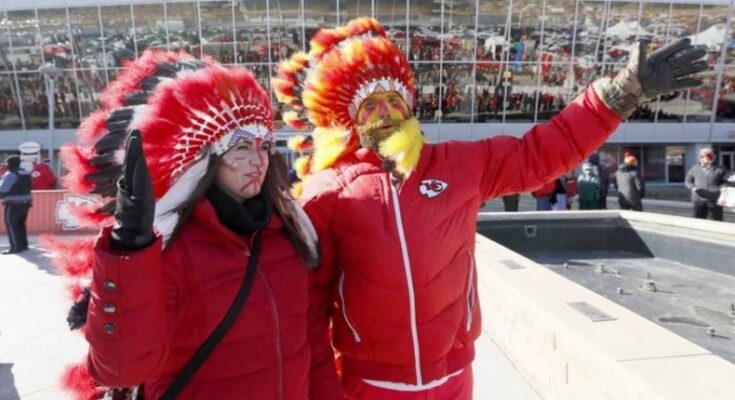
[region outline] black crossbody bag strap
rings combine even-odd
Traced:
[[[233,324],[241,310],[247,298],[252,287],[256,267],[260,251],[260,245],[261,237],[260,232],[256,232],[253,244],[252,252],[249,259],[244,280],[234,300],[227,313],[213,332],[190,359],[185,366],[176,377],[173,382],[159,400],[171,400],[175,399],[219,343]]]

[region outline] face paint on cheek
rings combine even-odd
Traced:
[[[366,110],[359,113],[357,122],[359,126],[363,126],[369,124],[374,124],[378,119],[378,115],[377,110],[367,111]]]
[[[231,169],[237,169],[242,163],[245,159],[244,157],[239,156],[231,154],[225,154],[222,159],[223,162],[225,166],[229,167]]]
[[[396,119],[401,118],[399,119],[404,119],[408,117],[408,111],[407,107],[405,103],[401,101],[390,105],[390,112],[391,118]]]
[[[250,189],[251,190],[256,194],[260,192],[263,183],[260,177],[248,177],[250,178],[246,180],[244,184],[240,189],[241,192],[246,192]]]
[[[240,190],[244,192],[245,191],[250,188],[252,188],[256,190],[259,189],[260,183],[257,179],[250,179],[242,186]]]

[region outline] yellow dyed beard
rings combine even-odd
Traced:
[[[420,123],[416,117],[412,117],[401,122],[395,129],[385,132],[381,132],[374,128],[367,127],[360,135],[360,141],[363,147],[367,147],[378,153],[383,159],[391,161],[394,164],[393,169],[401,174],[404,178],[408,177],[418,163],[422,147],[425,142],[425,138],[421,133]]]

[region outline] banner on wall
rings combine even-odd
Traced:
[[[29,235],[53,234],[76,234],[81,235],[97,233],[96,229],[82,227],[70,211],[70,207],[91,204],[95,204],[100,201],[94,196],[84,196],[70,193],[64,190],[32,190],[33,205],[29,211],[26,226]],[[0,213],[0,235],[7,235],[3,218],[4,213]]]
[[[62,230],[67,231],[77,230],[83,228],[70,210],[70,207],[96,204],[100,203],[96,199],[89,197],[76,194],[65,193],[62,199],[57,202],[55,213],[55,220],[60,225]]]

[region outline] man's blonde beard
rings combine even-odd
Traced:
[[[425,137],[422,135],[420,125],[416,117],[412,117],[403,121],[396,127],[390,131],[380,132],[374,125],[363,129],[360,134],[360,142],[363,147],[369,148],[377,153],[384,159],[390,161],[394,164],[393,169],[398,172],[404,177],[408,177],[415,167],[419,160],[422,146],[425,142]]]

